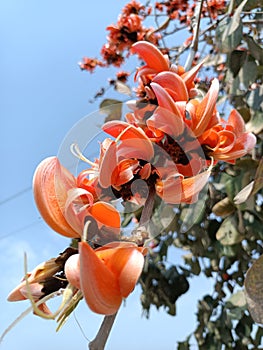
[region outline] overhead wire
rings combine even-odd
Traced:
[[[6,238],[32,227],[42,222],[41,218],[38,218],[38,219],[25,225],[21,227],[6,233],[0,235],[0,240],[6,239]],[[30,186],[27,187],[0,201],[0,206],[1,206],[5,204],[14,200],[20,196],[30,191],[31,191],[32,187]]]
[[[28,187],[27,187],[6,198],[0,201],[0,206],[3,205],[8,202],[13,200],[27,192],[28,192],[33,188],[30,186]]]

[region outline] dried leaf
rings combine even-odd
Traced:
[[[247,199],[253,195],[254,195],[263,188],[263,158],[261,158],[256,172],[254,181],[251,182],[246,186],[235,196],[234,201],[235,204],[241,204],[248,200]]]
[[[105,122],[107,122],[113,120],[120,120],[122,116],[122,102],[118,100],[112,99],[104,99],[100,104],[99,109],[100,107],[100,112],[101,114],[105,114],[108,116],[105,118]]]
[[[117,79],[114,85],[115,90],[119,92],[120,93],[130,96],[132,95],[132,92],[130,87],[124,83],[118,80]]]
[[[215,215],[223,217],[223,218],[228,216],[234,212],[235,211],[235,207],[228,197],[225,197],[225,198],[218,202],[213,206],[212,211]]]
[[[237,205],[244,203],[249,197],[251,195],[254,184],[254,181],[252,181],[239,192],[234,198],[234,203]]]
[[[249,269],[246,275],[245,280],[245,295],[247,302],[249,311],[254,321],[260,324],[263,324],[263,254],[253,264]]]
[[[246,302],[245,295],[243,290],[241,290],[235,293],[226,301],[226,305],[228,308],[237,307],[241,308],[246,306]]]

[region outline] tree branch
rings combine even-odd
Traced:
[[[203,4],[204,0],[198,0],[195,10],[192,23],[193,31],[193,38],[192,42],[190,46],[190,51],[185,64],[185,67],[184,67],[186,71],[190,70],[195,55],[198,49],[198,44],[199,32],[201,16]]]
[[[89,344],[89,350],[104,350],[105,346],[111,330],[114,322],[117,315],[117,311],[115,314],[105,316],[98,332],[95,338]]]

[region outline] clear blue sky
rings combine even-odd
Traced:
[[[56,155],[63,139],[76,122],[99,107],[96,103],[90,105],[89,100],[104,83],[109,75],[113,76],[115,71],[99,70],[93,75],[80,71],[77,63],[84,55],[96,56],[105,40],[105,26],[116,21],[118,13],[126,2],[122,0],[116,1],[61,1],[6,0],[0,2],[0,21],[1,53],[0,60],[1,78],[0,82],[1,98],[0,108],[1,122],[0,130],[2,163],[0,177],[0,213],[1,217],[0,240],[1,285],[0,298],[0,334],[28,306],[28,302],[12,303],[5,302],[7,294],[19,281],[23,274],[23,253],[27,252],[29,269],[61,252],[68,244],[68,240],[52,232],[39,216],[34,204],[31,190],[26,190],[22,195],[10,198],[21,191],[30,188],[33,172],[38,163],[47,156]],[[150,321],[141,316],[142,310],[139,302],[140,290],[136,290],[120,311],[107,346],[108,350],[134,349],[173,350],[177,340],[183,340],[188,333],[194,330],[196,304],[198,298],[210,291],[210,283],[203,280],[191,280],[191,291],[177,302],[177,317],[168,316],[165,312],[152,309]],[[52,321],[45,321],[30,314],[5,337],[0,350],[33,350],[60,349],[67,350],[87,348],[87,342],[83,336],[73,316],[58,334],[55,333],[56,323]],[[103,318],[91,313],[83,301],[75,314],[87,338],[93,339]],[[170,261],[179,261],[182,253],[174,253],[169,256]]]

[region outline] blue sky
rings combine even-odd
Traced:
[[[8,0],[0,2],[1,70],[0,90],[1,94],[0,114],[1,118],[1,127],[0,131],[2,163],[0,177],[1,184],[0,201],[0,213],[1,217],[0,240],[1,285],[0,298],[0,334],[23,311],[28,307],[28,302],[12,303],[5,302],[7,294],[19,281],[23,275],[23,253],[27,253],[29,269],[61,252],[68,244],[68,240],[52,232],[39,216],[34,203],[31,188],[32,175],[38,163],[46,157],[57,154],[64,137],[81,118],[97,110],[98,103],[90,104],[89,100],[94,94],[116,70],[99,70],[93,75],[80,71],[77,64],[84,55],[96,56],[105,40],[105,27],[116,20],[120,10],[126,2],[122,0],[116,1],[61,1]],[[168,316],[165,312],[152,309],[150,321],[143,317],[139,301],[140,293],[138,287],[128,299],[125,307],[121,308],[107,347],[115,350],[140,348],[155,350],[173,350],[177,340],[183,340],[188,333],[194,330],[195,312],[197,300],[205,293],[210,292],[210,284],[204,280],[192,279],[191,284],[191,291],[177,302],[177,317]],[[31,315],[22,320],[6,337],[0,346],[1,350],[32,350],[37,346],[38,350],[62,348],[66,350],[87,348],[87,341],[81,333],[78,322],[87,338],[93,339],[103,318],[91,313],[83,301],[75,314],[78,324],[73,316],[59,333],[55,333],[56,323],[52,321],[46,321]],[[173,251],[169,257],[170,261],[179,261],[182,253]],[[10,198],[23,190],[20,195]]]

